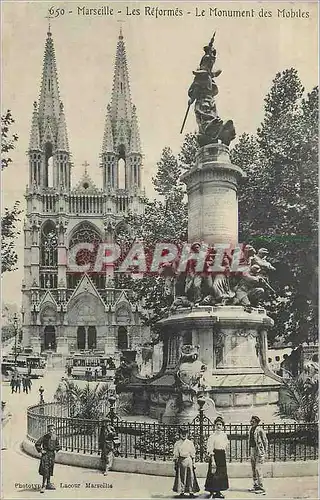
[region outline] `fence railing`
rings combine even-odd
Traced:
[[[47,431],[48,424],[54,424],[62,449],[67,451],[95,455],[99,455],[98,441],[102,420],[90,420],[68,417],[68,409],[56,403],[45,404],[29,407],[27,411],[27,435],[30,440],[35,441]],[[168,461],[172,460],[174,442],[178,439],[180,425],[176,425],[160,423],[136,422],[121,420],[112,412],[112,420],[120,441],[120,456],[128,458]],[[266,461],[279,461],[316,460],[318,456],[318,425],[314,423],[276,423],[263,425],[269,441],[269,446]],[[232,462],[242,462],[248,460],[250,456],[249,443],[248,439],[250,426],[246,424],[227,424],[225,430],[229,439],[229,446],[227,452],[227,461]],[[197,452],[196,460],[203,461],[206,457],[206,445],[208,437],[213,430],[213,425],[210,420],[200,414],[192,423],[183,425],[188,429],[189,436],[194,442]]]

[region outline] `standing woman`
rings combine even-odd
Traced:
[[[215,430],[209,437],[207,444],[207,452],[209,456],[209,462],[208,471],[205,484],[205,490],[210,492],[210,498],[224,498],[224,495],[220,492],[229,489],[229,484],[227,472],[226,457],[226,450],[228,446],[228,438],[224,430],[225,424],[222,417],[217,417],[214,422]]]
[[[194,493],[199,492],[200,489],[197,480],[195,473],[195,457],[196,451],[193,442],[187,438],[187,430],[182,428],[179,431],[180,439],[175,442],[173,451],[175,472],[175,479],[173,487],[173,491],[178,493],[180,497],[184,497],[187,492],[190,497],[194,497]]]

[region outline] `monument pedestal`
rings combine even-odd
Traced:
[[[183,393],[177,385],[176,374],[183,345],[199,345],[199,360],[207,366],[201,384],[206,395],[214,401],[216,412],[223,414],[227,422],[236,423],[247,421],[251,413],[259,413],[272,422],[275,405],[278,400],[278,393],[281,383],[281,378],[269,370],[267,362],[267,329],[274,323],[263,308],[253,309],[250,313],[241,306],[223,306],[202,306],[178,310],[158,323],[163,329],[164,349],[164,364],[159,374],[147,381],[130,383],[126,389],[133,392],[134,412],[138,413],[141,408],[152,417],[168,423],[191,422],[197,413],[196,395],[188,401],[183,399]]]
[[[253,309],[250,313],[241,306],[200,306],[195,308],[187,310],[180,309],[167,318],[160,322],[167,339],[167,367],[161,378],[164,378],[175,369],[178,363],[182,345],[186,344],[199,345],[199,360],[204,363],[207,367],[203,377],[203,383],[206,392],[215,403],[216,411],[223,413],[228,421],[239,422],[240,415],[247,415],[251,411],[265,410],[267,406],[277,403],[281,379],[268,368],[267,359],[267,328],[273,325],[273,320],[268,317],[264,309]]]

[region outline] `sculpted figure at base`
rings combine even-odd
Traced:
[[[259,266],[261,270],[261,275],[266,276],[267,276],[269,271],[275,271],[275,269],[271,264],[271,263],[266,260],[266,256],[270,252],[265,248],[260,248],[257,254],[253,255],[251,262],[253,266],[255,264]]]
[[[139,370],[138,365],[135,360],[129,360],[124,357],[121,360],[120,366],[115,370],[115,383],[116,387],[119,387],[130,383],[133,378],[137,375],[138,375]]]
[[[263,278],[260,275],[260,267],[256,265],[251,266],[248,274],[244,274],[238,284],[235,288],[235,295],[234,304],[237,305],[249,306],[258,307],[261,303],[264,296]]]
[[[235,296],[235,292],[231,290],[230,283],[230,272],[231,258],[229,255],[225,254],[222,261],[222,267],[224,267],[224,271],[212,275],[212,273],[208,272],[205,280],[206,286],[206,292],[208,293],[205,297],[202,302],[203,305],[210,305],[219,304],[224,305],[232,303]],[[208,269],[213,263],[213,259],[209,259],[206,264]]]
[[[198,358],[198,354],[199,346],[185,345],[181,348],[181,355],[176,375],[176,382],[182,391],[182,393],[191,398],[194,394],[198,393],[201,387],[201,383],[206,367]]]

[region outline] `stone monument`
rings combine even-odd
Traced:
[[[245,176],[242,170],[230,162],[229,144],[236,137],[232,119],[225,122],[218,116],[215,100],[218,90],[215,80],[222,71],[215,69],[216,53],[213,36],[208,45],[204,47],[204,53],[188,92],[189,100],[182,131],[190,108],[193,104],[198,126],[198,140],[200,148],[191,169],[181,176],[187,187],[188,201],[188,240],[194,253],[210,248],[203,273],[196,273],[192,262],[185,273],[175,272],[176,288],[175,299],[169,315],[160,321],[164,346],[163,366],[159,374],[143,383],[133,379],[129,389],[133,391],[136,413],[145,412],[166,422],[191,422],[197,412],[197,399],[200,395],[206,397],[220,414],[224,415],[227,422],[247,422],[251,412],[266,414],[277,401],[281,378],[269,370],[267,363],[267,329],[274,324],[262,304],[266,293],[275,293],[269,283],[267,274],[275,269],[266,259],[267,249],[256,250],[248,245],[244,248],[243,262],[246,266],[246,273],[234,273],[232,262],[238,251],[238,186]],[[270,422],[274,412],[270,410]]]

